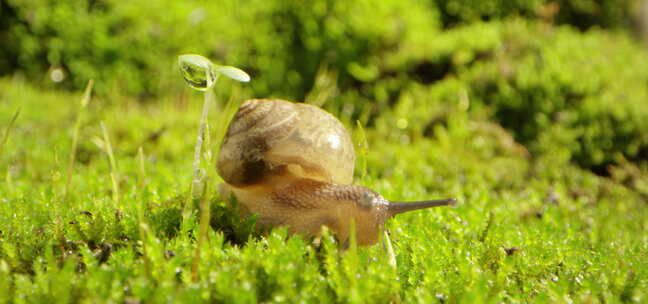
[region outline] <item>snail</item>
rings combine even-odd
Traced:
[[[274,99],[252,99],[244,102],[229,125],[221,146],[217,166],[218,172],[225,182],[218,187],[224,201],[234,196],[240,205],[243,215],[258,214],[257,223],[265,227],[288,226],[289,234],[319,235],[322,226],[327,226],[342,244],[348,242],[352,220],[355,224],[357,245],[368,246],[377,243],[385,221],[396,214],[418,209],[455,204],[456,199],[448,199],[413,202],[390,202],[377,193],[363,186],[352,185],[355,157],[355,151],[349,134],[340,121],[326,111],[311,105]]]

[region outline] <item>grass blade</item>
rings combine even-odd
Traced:
[[[142,192],[144,189],[146,179],[145,164],[145,159],[143,149],[141,146],[138,149],[138,187]]]
[[[196,282],[199,278],[199,271],[201,250],[204,243],[208,236],[209,223],[210,219],[210,208],[209,201],[206,194],[208,186],[206,184],[201,198],[200,209],[200,220],[199,225],[198,238],[195,250],[192,266],[192,280]]]
[[[149,227],[146,221],[145,215],[146,193],[146,184],[145,159],[143,149],[140,145],[138,152],[137,160],[138,164],[138,189],[140,193],[141,200],[139,204],[137,204],[138,227],[138,231],[142,244],[142,257],[144,265],[144,270],[146,277],[150,279],[152,278],[150,257],[148,253],[148,244]]]
[[[6,128],[1,141],[0,142],[0,155],[2,155],[3,150],[13,126],[19,115],[21,111],[20,107],[14,114],[10,120],[9,123]]]
[[[85,108],[86,108],[89,103],[91,96],[91,92],[94,84],[93,80],[89,80],[80,103],[77,114],[77,118],[74,127],[73,133],[72,144],[68,161],[66,182],[64,191],[65,195],[65,200],[66,202],[68,197],[71,184],[71,180],[73,173],[77,147],[79,134]]]
[[[120,192],[119,191],[118,176],[118,172],[116,163],[113,152],[111,143],[109,139],[108,132],[104,122],[102,120],[101,126],[104,138],[104,142],[107,154],[109,159],[111,170],[110,176],[111,178],[113,189],[113,200],[117,207],[119,203]]]

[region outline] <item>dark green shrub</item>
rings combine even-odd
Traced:
[[[515,131],[518,139],[531,144],[532,150],[552,153],[559,146],[570,151],[572,158],[582,165],[603,172],[606,164],[613,163],[614,153],[621,153],[631,159],[638,160],[645,157],[648,150],[648,95],[648,56],[628,39],[595,31],[582,35],[568,28],[539,31],[534,26],[524,29],[504,28],[503,49],[489,66],[477,69],[465,78],[472,83],[471,88],[478,99],[495,106],[495,115],[503,125]],[[528,30],[536,33],[534,38]]]
[[[82,90],[88,79],[96,79],[96,92],[105,95],[109,90],[130,95],[149,96],[179,88],[177,81],[176,55],[183,53],[199,53],[218,61],[239,66],[252,73],[255,80],[252,84],[255,95],[273,94],[301,100],[311,88],[320,65],[325,64],[339,73],[338,84],[344,89],[355,89],[359,82],[375,79],[378,66],[367,62],[379,61],[386,53],[409,41],[423,44],[437,33],[439,29],[481,20],[494,20],[513,15],[535,18],[540,17],[584,28],[593,26],[622,27],[630,23],[635,0],[563,0],[555,2],[547,0],[516,1],[437,0],[426,3],[412,0],[354,1],[317,0],[306,3],[299,1],[226,0],[217,2],[191,1],[165,1],[147,0],[135,2],[111,0],[86,1],[54,0],[0,0],[0,40],[4,43],[0,55],[0,75],[22,71],[29,78],[43,84]],[[61,83],[54,84],[46,73],[59,68],[67,75]]]
[[[67,76],[59,86],[78,89],[84,87],[88,79],[96,79],[95,93],[105,94],[110,90],[118,90],[126,94],[143,95],[159,92],[162,86],[168,87],[168,79],[178,74],[174,66],[177,54],[186,50],[198,52],[212,50],[211,54],[227,40],[222,35],[214,34],[214,29],[223,28],[220,18],[210,17],[197,3],[145,1],[134,3],[108,0],[94,1],[37,1],[3,0],[3,6],[13,13],[13,20],[4,34],[12,51],[17,57],[12,59],[29,78],[47,84],[51,83],[43,72],[61,67]],[[217,15],[216,3],[207,8]],[[228,7],[228,3],[219,2],[218,6]],[[0,72],[14,72],[5,70]]]
[[[438,76],[439,80],[425,85],[401,82],[400,101],[396,110],[412,119],[410,126],[422,130],[444,111],[455,111],[468,101],[474,113],[487,111],[505,127],[514,132],[516,139],[526,145],[535,154],[550,154],[566,160],[573,160],[585,167],[604,173],[608,164],[613,163],[617,152],[634,161],[646,161],[648,153],[648,80],[648,57],[640,47],[622,35],[613,35],[600,31],[592,31],[582,34],[568,27],[555,28],[547,25],[518,21],[499,23],[478,24],[458,28],[438,36],[422,47],[418,57],[403,56],[411,46],[402,45],[402,50],[386,61],[393,60],[392,68],[405,67],[397,73],[416,75],[422,63],[427,67],[446,66],[444,74]],[[446,104],[445,109],[429,106],[434,101]]]
[[[484,1],[478,0],[434,0],[430,2],[440,11],[444,26],[451,26],[456,24],[499,19],[510,16],[521,16],[527,18],[541,18],[561,24],[569,24],[584,30],[595,26],[609,28],[619,28],[631,26],[638,0],[488,0]]]
[[[43,72],[61,67],[67,76],[59,86],[78,89],[84,87],[89,78],[95,79],[97,93],[104,94],[111,90],[130,95],[152,95],[178,87],[177,55],[183,53],[201,53],[218,63],[226,62],[251,71],[256,80],[251,84],[257,95],[277,94],[294,98],[302,98],[309,89],[320,64],[326,62],[342,73],[342,81],[348,80],[347,67],[370,56],[380,56],[381,50],[396,46],[402,39],[435,26],[435,13],[416,1],[342,1],[322,0],[305,3],[298,1],[269,1],[251,0],[243,4],[238,1],[203,2],[199,1],[164,2],[149,0],[134,3],[112,0],[90,1],[46,1],[2,0],[3,14],[9,21],[2,21],[0,32],[6,39],[8,62],[0,65],[0,73],[10,73],[21,70],[30,78],[43,83],[52,83]]]
[[[440,10],[443,23],[447,26],[451,26],[460,23],[468,23],[483,20],[499,19],[506,16],[515,15],[530,17],[536,17],[538,9],[548,0],[488,0],[484,1],[476,0],[432,0],[430,2]]]
[[[486,23],[472,21],[517,15],[530,18],[547,18],[585,28],[592,26],[622,27],[629,18],[635,1],[625,0],[619,2],[575,0],[547,1],[478,1],[440,0],[423,3],[412,0],[375,1],[371,0],[346,1],[320,0],[310,2],[249,0],[244,3],[232,0],[213,2],[190,1],[166,2],[147,0],[135,3],[112,0],[90,1],[53,1],[2,0],[0,35],[7,41],[0,54],[9,58],[0,62],[0,73],[24,72],[28,78],[53,85],[42,72],[59,67],[68,74],[60,86],[82,89],[88,79],[96,79],[98,94],[116,93],[146,96],[182,89],[175,56],[182,53],[201,53],[217,62],[240,66],[254,77],[247,95],[282,97],[302,101],[310,91],[326,91],[327,107],[349,123],[356,118],[370,123],[384,111],[390,111],[398,101],[399,116],[409,119],[409,127],[417,132],[429,134],[431,124],[443,117],[431,104],[435,101],[456,102],[463,93],[469,100],[474,114],[485,106],[502,125],[514,131],[516,139],[528,146],[532,152],[562,155],[562,159],[572,159],[589,168],[600,170],[613,161],[614,153],[621,153],[631,160],[646,158],[646,102],[648,75],[646,55],[621,33],[609,34],[598,31],[580,32],[568,27],[555,28],[545,22],[493,21]],[[559,7],[552,15],[542,11],[552,5]],[[326,76],[321,88],[314,80],[319,76]]]
[[[587,29],[595,26],[607,28],[618,28],[631,26],[635,13],[636,8],[641,0],[560,0],[555,1],[558,5],[559,10],[556,16],[556,21],[563,24],[570,24],[582,29]]]

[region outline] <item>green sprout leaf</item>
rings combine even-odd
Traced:
[[[229,66],[218,66],[214,68],[214,71],[234,80],[242,82],[249,82],[251,78],[250,77],[247,73],[242,70],[235,67]]]
[[[193,54],[179,56],[179,63],[182,74],[186,82],[193,88],[200,91],[205,91],[209,89],[214,85],[216,78],[212,66],[213,66],[210,60],[202,56]]]

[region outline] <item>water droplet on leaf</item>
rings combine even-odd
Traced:
[[[191,55],[183,55],[179,56],[180,69],[185,80],[191,87],[197,90],[204,91],[212,87],[216,79],[212,67],[212,63],[206,58],[202,56],[190,54]]]

